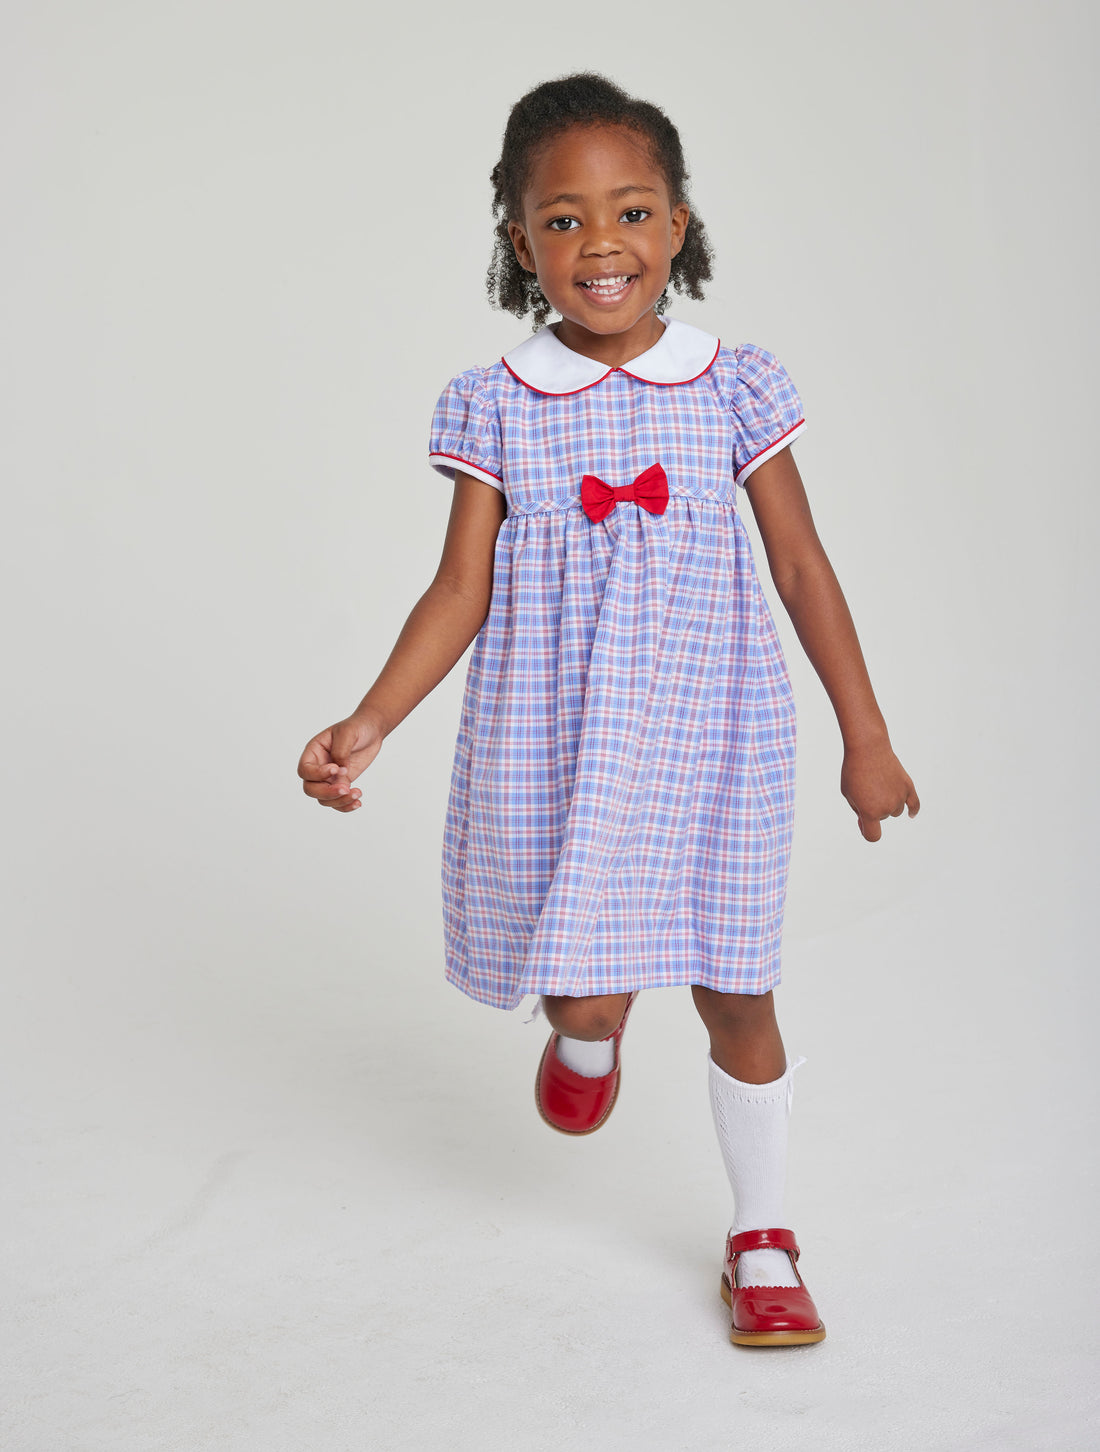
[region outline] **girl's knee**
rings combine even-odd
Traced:
[[[606,1038],[618,1028],[626,1005],[627,994],[611,994],[577,998],[543,995],[542,1000],[543,1008],[550,1025],[563,1036],[591,1042]]]
[[[774,999],[771,991],[760,995],[733,993],[723,993],[693,984],[692,992],[697,1010],[708,1028],[729,1031],[749,1031],[775,1022]]]

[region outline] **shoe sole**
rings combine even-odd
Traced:
[[[612,1098],[605,1112],[595,1124],[585,1129],[570,1129],[562,1127],[551,1120],[544,1111],[539,1096],[539,1088],[544,1060],[554,1039],[550,1038],[544,1047],[535,1080],[535,1102],[537,1111],[540,1117],[547,1126],[559,1133],[575,1137],[585,1136],[595,1132],[605,1124],[616,1104],[621,1084],[622,1072],[620,1063],[618,1077]]]
[[[818,1327],[813,1329],[769,1332],[741,1332],[731,1327],[730,1338],[731,1343],[748,1346],[800,1345],[817,1343],[825,1339],[826,1331],[823,1323],[819,1323]],[[732,1309],[731,1292],[723,1277],[720,1283],[721,1296],[726,1305]]]

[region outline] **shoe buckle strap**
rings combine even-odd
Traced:
[[[800,1250],[793,1232],[789,1229],[771,1228],[765,1229],[751,1230],[729,1235],[727,1245],[727,1258],[739,1257],[742,1252],[760,1249],[777,1249],[791,1253],[796,1261],[800,1255]]]

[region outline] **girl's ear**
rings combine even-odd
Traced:
[[[675,257],[682,248],[685,239],[687,227],[690,217],[690,213],[686,204],[680,203],[672,209],[671,220],[671,244],[670,257]]]
[[[528,245],[526,234],[521,224],[510,220],[507,225],[508,234],[513,246],[518,262],[524,270],[532,273],[536,272],[535,262]]]

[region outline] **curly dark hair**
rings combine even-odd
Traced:
[[[485,283],[491,304],[520,318],[533,313],[533,332],[545,324],[551,309],[534,275],[521,268],[508,233],[508,221],[522,217],[522,197],[536,153],[545,144],[574,126],[616,125],[637,132],[648,143],[655,166],[664,174],[672,206],[688,202],[688,173],[677,128],[656,105],[631,97],[613,82],[596,73],[581,72],[539,84],[519,99],[510,112],[504,133],[501,155],[491,174],[495,228],[493,252]],[[669,286],[696,300],[704,296],[701,284],[712,277],[713,252],[702,221],[693,209],[681,249],[672,261]],[[663,313],[671,301],[667,286],[656,304],[656,312]]]

